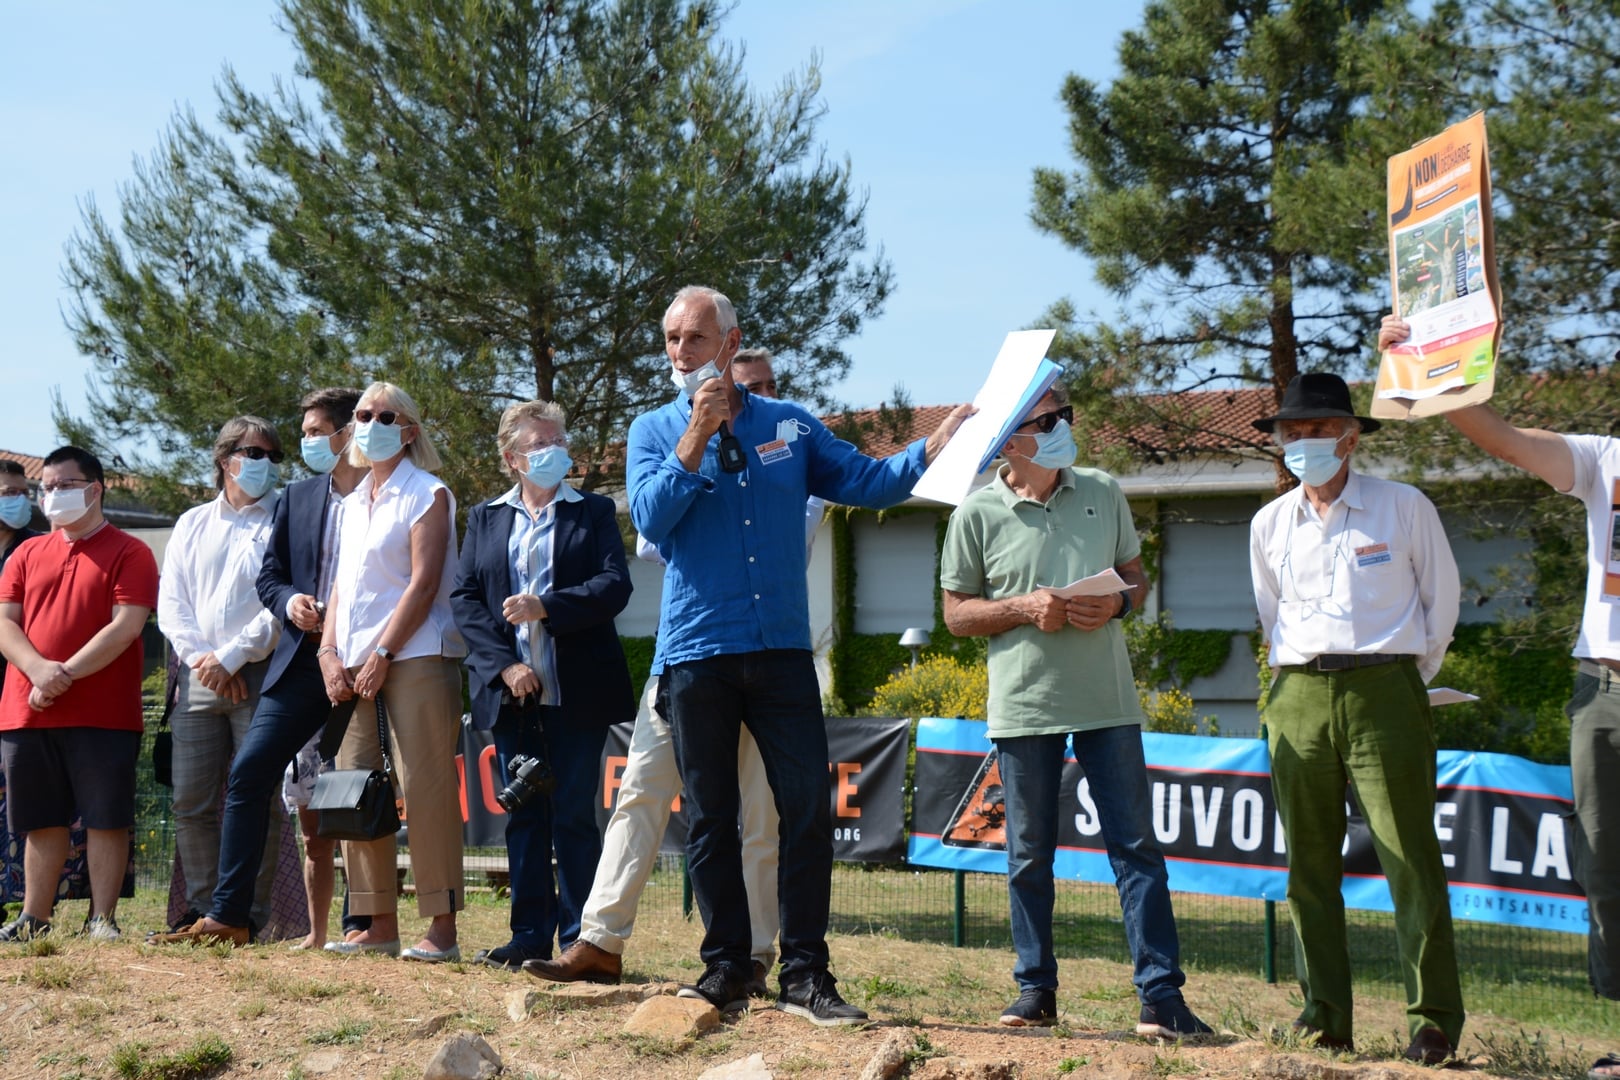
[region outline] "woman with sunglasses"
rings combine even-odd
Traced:
[[[404,798],[409,813],[411,865],[420,914],[432,922],[414,947],[400,951],[394,838],[343,842],[352,913],[372,916],[371,927],[353,939],[327,946],[337,952],[380,952],[428,962],[459,961],[455,913],[463,906],[461,813],[455,764],[461,713],[460,659],[466,651],[449,609],[451,573],[456,561],[455,500],[448,488],[431,473],[443,463],[421,423],[417,404],[401,388],[380,381],[369,386],[355,408],[350,458],[370,470],[345,501],[338,564],[317,653],[330,700],[359,699],[338,755],[338,768],[382,768],[377,717],[381,700],[397,794]]]

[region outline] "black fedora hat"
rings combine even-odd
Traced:
[[[1363,432],[1374,432],[1382,426],[1378,420],[1354,414],[1347,384],[1339,375],[1325,372],[1310,372],[1296,375],[1286,387],[1281,408],[1277,414],[1252,421],[1254,427],[1263,432],[1272,433],[1277,420],[1302,420],[1329,417],[1347,417],[1357,419]]]

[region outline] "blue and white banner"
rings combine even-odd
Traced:
[[[1450,880],[1455,918],[1586,933],[1588,914],[1583,892],[1572,878],[1564,818],[1573,811],[1569,770],[1499,754],[1440,751],[1435,826]],[[1151,789],[1154,830],[1167,858],[1172,890],[1260,899],[1285,900],[1287,849],[1271,795],[1269,758],[1265,741],[1144,733],[1143,739]],[[919,724],[908,859],[912,864],[1005,874],[1004,800],[996,758],[983,722],[924,718]],[[1055,871],[1057,878],[1112,883],[1089,781],[1070,752],[1065,759]],[[1345,901],[1349,907],[1392,911],[1392,902],[1365,824],[1347,793],[1350,818],[1345,850]]]

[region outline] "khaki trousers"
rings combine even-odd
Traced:
[[[463,829],[455,756],[458,749],[461,707],[459,663],[436,656],[393,661],[381,693],[388,715],[388,732],[397,793],[404,799],[408,816],[410,865],[416,886],[419,914],[425,918],[452,913],[463,908]],[[342,845],[353,915],[388,915],[397,912],[397,897],[394,836],[371,841],[345,841]],[[338,753],[338,768],[382,768],[374,701],[360,698]]]

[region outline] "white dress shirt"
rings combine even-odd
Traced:
[[[158,601],[158,624],[182,663],[188,667],[211,651],[222,666],[233,675],[246,664],[268,658],[278,641],[281,625],[276,616],[261,605],[255,586],[271,530],[272,514],[280,493],[276,491],[237,511],[223,495],[187,511],[177,520],[165,551]]]
[[[435,597],[423,622],[406,642],[391,642],[393,656],[400,660],[426,656],[465,657],[466,645],[452,618],[449,599],[457,562],[454,495],[439,479],[419,469],[407,457],[403,457],[372,500],[374,474],[369,472],[345,500],[336,581],[338,608],[335,614],[333,644],[346,667],[359,667],[373,653],[413,577],[410,530],[432,507],[438,490],[447,494],[450,525],[446,541],[445,560]]]
[[[1452,637],[1459,610],[1460,582],[1455,560],[1433,504],[1413,486],[1362,475],[1352,470],[1342,493],[1321,517],[1299,488],[1262,507],[1251,522],[1251,571],[1262,631],[1267,636],[1271,666],[1301,665],[1322,654],[1414,654],[1425,683],[1438,671]]]

